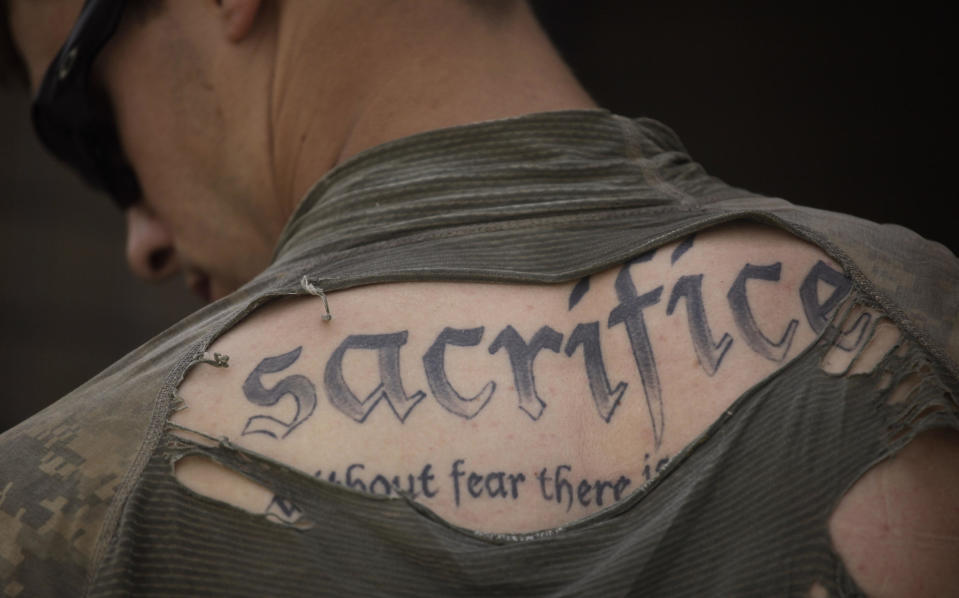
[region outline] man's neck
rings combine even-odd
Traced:
[[[455,2],[378,5],[375,13],[361,14],[370,8],[341,8],[301,14],[295,2],[279,21],[284,43],[278,47],[272,101],[274,183],[278,197],[291,212],[309,188],[330,169],[366,149],[394,139],[429,130],[543,111],[597,107],[557,54],[524,3],[506,4],[493,8],[459,0]],[[337,20],[344,25],[351,20],[367,22],[367,31],[344,33],[345,27],[336,28]],[[476,14],[491,9],[495,14]]]

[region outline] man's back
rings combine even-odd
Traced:
[[[746,224],[721,227],[666,245],[634,263],[562,285],[519,285],[463,283],[407,283],[362,287],[328,294],[333,320],[323,321],[327,306],[317,297],[290,299],[266,306],[216,341],[208,351],[229,355],[229,369],[194,368],[178,391],[186,406],[171,421],[211,436],[233,438],[240,445],[321,478],[379,494],[398,496],[394,485],[453,524],[485,532],[518,533],[560,527],[622,499],[653,478],[752,387],[801,355],[818,335],[805,317],[803,281],[821,269],[840,277],[837,267],[820,249],[767,227]],[[180,477],[203,493],[237,502],[237,496],[195,460]],[[270,492],[243,506],[254,512],[266,512],[274,496]]]
[[[856,555],[830,536],[831,517],[843,495],[866,471],[926,429],[955,426],[955,376],[914,321],[935,322],[955,297],[945,294],[937,307],[886,281],[912,276],[927,280],[921,260],[902,260],[901,255],[934,256],[940,249],[913,237],[837,215],[832,218],[728,187],[702,174],[660,124],[581,112],[538,115],[432,133],[375,149],[331,174],[309,196],[285,231],[275,263],[251,284],[173,328],[4,440],[26,456],[18,466],[56,479],[43,450],[67,460],[84,477],[64,503],[17,485],[3,506],[48,504],[54,518],[28,505],[17,545],[38,545],[45,532],[74,538],[73,565],[100,591],[169,590],[189,584],[227,593],[301,593],[322,585],[328,593],[421,595],[689,593],[737,594],[855,589],[846,572],[864,584]],[[860,483],[866,507],[846,509],[837,529],[849,531],[888,494]],[[834,257],[788,234],[759,226],[722,223],[744,218],[771,222],[823,243]],[[244,490],[203,470],[213,461],[256,482]],[[33,553],[21,560],[19,580],[45,571]],[[869,249],[884,266],[878,279],[873,264],[848,259]],[[94,426],[121,416],[127,427]]]

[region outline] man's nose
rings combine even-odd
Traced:
[[[159,280],[177,272],[178,266],[172,236],[166,225],[148,207],[137,204],[126,209],[126,223],[127,229],[126,254],[129,265],[134,274],[146,280]]]

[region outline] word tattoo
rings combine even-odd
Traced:
[[[295,414],[291,421],[284,421],[269,415],[258,415],[250,417],[241,435],[264,434],[274,438],[284,438],[311,415],[316,407],[317,399],[315,389],[311,381],[303,375],[288,376],[269,389],[264,387],[260,379],[261,375],[283,371],[299,359],[302,347],[297,348],[285,354],[264,359],[258,364],[244,382],[242,389],[247,400],[257,405],[267,407],[275,405],[285,396],[290,396],[295,403]]]
[[[570,336],[565,348],[566,355],[571,356],[578,347],[582,346],[589,386],[597,409],[601,418],[608,423],[612,417],[624,394],[628,384],[622,380],[614,388],[610,386],[608,376],[602,356],[599,331],[599,322],[594,322],[578,324]]]
[[[324,381],[331,403],[339,410],[357,422],[363,422],[378,403],[382,400],[386,400],[402,423],[418,402],[426,396],[423,391],[417,391],[411,396],[407,395],[402,384],[400,374],[400,348],[407,343],[408,331],[403,331],[398,333],[369,335],[349,335],[333,353],[326,365]],[[344,355],[350,350],[377,350],[380,382],[365,400],[360,401],[352,391],[346,381],[342,371]]]
[[[744,264],[725,295],[739,336],[727,330],[714,335],[706,310],[703,289],[706,273],[679,275],[668,292],[664,284],[649,284],[632,274],[631,267],[653,260],[655,249],[639,256],[622,266],[612,283],[617,302],[609,311],[604,331],[599,321],[578,323],[568,335],[544,324],[528,340],[510,324],[494,335],[485,352],[490,356],[505,352],[512,374],[517,407],[534,422],[540,420],[553,397],[543,396],[537,386],[534,364],[538,355],[545,350],[573,359],[580,348],[588,392],[602,421],[610,424],[619,406],[635,391],[625,380],[611,381],[602,350],[604,336],[622,331],[627,339],[648,412],[656,449],[661,446],[666,426],[662,387],[654,348],[645,318],[652,309],[664,309],[666,317],[676,316],[681,300],[685,306],[684,312],[690,341],[700,367],[708,376],[715,376],[738,338],[752,352],[774,362],[783,362],[790,351],[800,320],[790,317],[784,325],[757,321],[749,291],[753,285],[779,283],[783,271],[781,262],[762,265]],[[363,423],[379,404],[387,403],[399,422],[404,423],[428,394],[423,389],[408,393],[403,383],[400,356],[411,332],[404,330],[393,333],[349,335],[334,349],[325,365],[322,387],[329,402],[339,412],[358,423]],[[480,389],[467,389],[450,376],[447,366],[448,347],[468,348],[473,363],[480,358],[485,326],[469,328],[444,327],[421,358],[431,397],[447,412],[468,421],[478,416],[501,391],[496,381],[487,380]],[[264,412],[248,419],[242,434],[263,434],[281,440],[312,415],[318,400],[313,383],[303,375],[286,376],[271,388],[264,388],[261,377],[285,370],[299,359],[302,346],[287,353],[264,359],[251,372],[241,388],[248,401],[260,407],[273,408],[286,397],[294,403],[294,417],[285,420]],[[845,275],[819,260],[808,272],[799,286],[798,301],[811,329],[818,334],[827,329],[830,318],[853,285]],[[353,352],[370,350],[376,353],[378,382],[370,394],[358,398],[344,373],[344,362]],[[848,330],[838,331],[838,345],[849,350],[859,344],[870,322],[870,315],[864,312]],[[568,309],[572,312],[591,291],[589,276],[576,283],[570,295]],[[693,248],[694,236],[689,236],[676,247],[669,258],[671,267]]]
[[[591,481],[586,479],[580,479],[579,483],[574,485],[568,477],[572,467],[563,463],[550,470],[545,467],[536,473],[535,477],[538,482],[541,495],[543,499],[561,504],[565,503],[567,513],[572,509],[574,502],[574,486],[576,498],[580,506],[589,507],[594,501],[597,506],[604,506],[604,492],[609,491],[612,496],[612,502],[619,501],[625,490],[632,482],[630,478],[622,476],[615,482],[604,480]]]
[[[728,301],[735,320],[747,343],[753,351],[775,362],[781,362],[785,357],[790,347],[799,322],[795,319],[791,319],[780,340],[775,342],[768,338],[760,329],[751,310],[746,291],[746,282],[751,279],[765,280],[775,282],[780,280],[781,262],[766,266],[756,266],[747,263],[743,268],[727,294]]]
[[[583,509],[607,506],[621,500],[634,482],[629,476],[621,475],[615,479],[575,476],[571,465],[563,464],[531,468],[532,474],[499,470],[479,471],[469,466],[465,458],[456,458],[446,468],[437,468],[431,463],[426,463],[419,472],[396,475],[370,471],[364,463],[352,463],[342,472],[317,470],[314,477],[330,483],[373,495],[404,497],[412,500],[423,499],[451,500],[456,508],[469,506],[478,501],[504,501],[511,503],[530,497],[541,500],[570,512],[574,507]],[[290,500],[275,494],[265,512],[282,521],[295,522],[304,511]],[[646,454],[642,475],[645,483],[654,477],[649,464],[650,454]],[[669,456],[658,459],[655,470],[657,476],[669,462]],[[445,476],[436,472],[446,471]]]
[[[495,381],[489,381],[478,394],[470,398],[463,397],[454,388],[447,377],[445,365],[445,345],[468,347],[479,345],[485,328],[457,329],[446,327],[423,357],[424,368],[431,391],[439,404],[452,413],[466,419],[471,419],[483,409],[491,398],[496,388]]]
[[[665,424],[660,382],[653,352],[643,316],[643,310],[658,303],[663,291],[662,285],[639,296],[629,272],[631,264],[646,262],[652,259],[654,252],[651,251],[637,258],[624,266],[617,275],[614,285],[620,303],[610,312],[607,324],[608,329],[622,322],[625,326],[635,363],[640,375],[651,420],[656,448],[661,446]]]
[[[541,350],[546,349],[556,353],[560,352],[563,335],[548,326],[541,327],[534,335],[529,343],[524,342],[520,334],[509,324],[495,339],[488,350],[491,355],[497,353],[503,346],[507,350],[512,368],[515,384],[519,399],[519,407],[529,415],[534,421],[539,419],[547,403],[541,399],[536,390],[533,372],[533,361]]]
[[[695,233],[687,237],[677,245],[672,254],[670,260],[672,266],[688,251],[693,247],[695,237]]]
[[[828,326],[830,314],[835,310],[851,288],[851,281],[844,276],[821,261],[819,261],[812,269],[801,285],[799,290],[802,303],[807,320],[816,333],[820,333]],[[841,332],[836,344],[837,347],[848,352],[855,350],[861,343],[872,318],[871,314],[863,311],[849,329]],[[820,281],[832,287],[832,291],[826,300],[821,303],[818,300],[818,290]],[[850,338],[855,338],[851,343],[843,341]]]
[[[693,276],[682,276],[673,287],[666,311],[667,315],[672,315],[679,300],[685,298],[686,310],[689,329],[693,345],[698,361],[703,369],[712,377],[718,370],[722,361],[734,341],[729,333],[724,333],[719,342],[715,343],[708,322],[703,300],[702,289],[703,273]]]
[[[571,310],[575,307],[590,289],[590,277],[586,276],[577,282],[571,292],[568,303],[568,309]]]

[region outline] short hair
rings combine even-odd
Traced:
[[[9,6],[7,0],[0,0],[0,88],[16,88],[27,89],[29,85],[29,77],[25,62],[14,45],[9,20]]]

